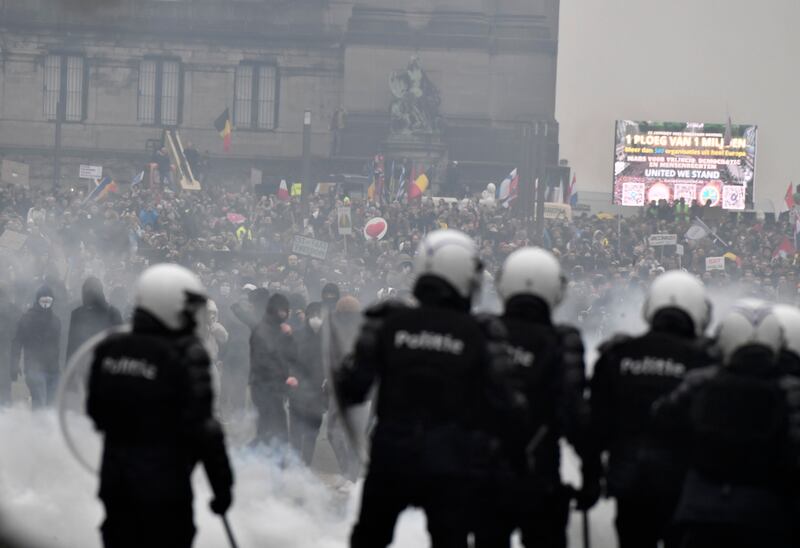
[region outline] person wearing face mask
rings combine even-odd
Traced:
[[[323,388],[325,374],[323,369],[320,331],[322,324],[321,303],[315,302],[306,306],[304,327],[298,330],[297,339],[298,358],[288,383],[292,387],[290,393],[291,433],[291,445],[307,465],[311,464],[317,438],[327,404],[327,400]]]
[[[54,296],[49,286],[42,286],[36,293],[35,300],[32,306],[22,317],[17,325],[16,333],[11,344],[11,381],[17,380],[21,374],[20,363],[21,355],[24,362],[25,379],[31,395],[31,402],[34,409],[40,408],[53,402],[57,388],[59,377],[59,357],[61,322],[53,312]]]
[[[283,294],[274,294],[269,299],[264,317],[259,324],[254,327],[250,339],[250,384],[252,401],[258,412],[258,421],[255,442],[267,444],[275,443],[284,444],[288,443],[288,430],[284,405],[290,373],[296,366],[297,356],[297,349],[290,327],[286,323],[289,317],[289,301]]]
[[[207,294],[200,280],[191,272],[175,264],[160,264],[147,269],[135,284],[135,309],[131,331],[109,335],[95,347],[88,382],[87,412],[104,438],[99,495],[105,507],[106,517],[101,529],[105,548],[131,548],[141,546],[160,548],[190,548],[195,533],[191,476],[195,464],[202,462],[214,496],[210,506],[214,513],[224,515],[232,503],[233,478],[222,429],[212,412],[213,398],[210,359],[201,339],[201,331],[207,311]]]

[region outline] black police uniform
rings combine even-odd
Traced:
[[[397,516],[409,505],[424,509],[434,547],[465,547],[467,540],[466,498],[471,467],[477,450],[484,451],[490,446],[478,441],[481,421],[492,418],[502,423],[509,419],[501,416],[512,402],[493,368],[507,364],[505,353],[493,340],[494,335],[469,315],[467,302],[446,285],[422,278],[417,284],[417,296],[423,304],[415,309],[395,303],[385,303],[369,310],[354,353],[333,376],[339,400],[345,407],[363,402],[374,383],[378,382],[377,407],[377,425],[373,434],[369,468],[365,482],[359,518],[351,537],[352,548],[388,546],[391,542]],[[430,282],[432,291],[418,291]]]
[[[791,445],[790,462],[790,479],[793,492],[793,541],[795,546],[800,545],[800,356],[788,350],[783,350],[780,356],[781,379],[780,383],[785,395],[789,414],[789,437]]]
[[[680,440],[689,448],[689,469],[676,512],[676,520],[685,531],[682,547],[695,548],[718,546],[741,548],[786,548],[797,545],[791,542],[792,524],[793,466],[789,430],[789,410],[784,393],[780,386],[780,371],[774,358],[766,347],[750,345],[735,352],[726,367],[711,367],[690,373],[678,389],[655,405],[655,418],[684,436]]]
[[[651,406],[657,400],[677,388],[688,371],[708,365],[711,359],[706,348],[695,335],[692,323],[686,314],[676,309],[664,309],[656,313],[651,330],[643,336],[612,341],[603,347],[591,383],[592,428],[600,449],[609,453],[606,482],[608,494],[617,499],[617,514],[615,524],[621,548],[655,548],[660,538],[668,548],[678,545],[680,535],[672,525],[672,517],[686,470],[686,456],[675,450],[676,441],[674,436],[656,429],[651,419]]]
[[[531,296],[518,296],[510,300],[501,319],[507,331],[513,367],[509,374],[517,391],[524,393],[529,406],[525,423],[519,425],[522,433],[511,457],[511,475],[506,475],[501,465],[496,476],[488,475],[485,490],[480,488],[476,494],[477,509],[476,546],[498,547],[509,546],[511,532],[519,527],[524,546],[563,548],[567,545],[566,532],[571,494],[561,483],[559,440],[564,436],[575,447],[583,463],[583,487],[580,498],[584,508],[593,505],[599,495],[600,466],[599,455],[588,438],[589,418],[588,402],[584,397],[586,382],[583,354],[584,350],[580,333],[572,327],[557,327],[552,324],[548,307],[541,299]],[[482,504],[486,499],[494,501],[491,505]]]
[[[212,507],[222,514],[230,504],[233,479],[220,425],[212,416],[212,390],[209,358],[198,338],[168,330],[148,313],[138,309],[134,314],[133,332],[108,336],[96,349],[90,372],[87,409],[98,430],[105,434],[99,496],[105,505],[106,518],[102,528],[103,543],[107,548],[136,547],[178,548],[191,546],[194,533],[190,476],[197,461],[203,463],[215,496]]]

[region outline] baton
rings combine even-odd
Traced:
[[[239,548],[234,537],[226,515],[223,514],[221,517],[226,533],[231,548]]]

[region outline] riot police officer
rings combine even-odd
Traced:
[[[795,306],[783,304],[775,304],[773,308],[773,312],[780,322],[784,332],[785,347],[781,350],[779,358],[781,374],[780,383],[786,398],[789,416],[790,464],[791,469],[787,478],[791,491],[791,506],[793,529],[792,535],[793,545],[800,545],[800,310]]]
[[[722,355],[722,365],[691,372],[677,390],[657,403],[654,410],[657,419],[681,435],[691,458],[675,518],[685,531],[683,548],[718,546],[741,548],[771,547],[784,548],[795,545],[791,541],[791,506],[792,482],[787,481],[794,467],[790,459],[789,418],[785,395],[780,388],[780,353],[785,341],[781,322],[768,304],[754,299],[747,299],[737,303],[721,322],[717,334],[717,344]]]
[[[199,279],[183,267],[160,263],[148,269],[138,279],[135,289],[135,307],[132,332],[111,334],[96,347],[90,372],[87,409],[96,426],[105,436],[99,496],[105,506],[106,518],[101,528],[104,545],[108,548],[149,546],[171,548],[191,546],[194,533],[190,476],[196,463],[202,461],[214,493],[211,509],[223,515],[231,504],[233,479],[220,425],[212,415],[212,388],[209,357],[196,333],[206,306],[206,292]]]
[[[657,431],[650,416],[651,406],[656,400],[676,389],[688,371],[708,365],[711,359],[701,338],[709,322],[711,309],[703,284],[695,277],[682,271],[669,271],[655,279],[648,290],[643,311],[650,328],[643,336],[613,340],[603,346],[591,382],[592,429],[600,449],[608,452],[607,491],[617,502],[616,528],[621,548],[655,548],[659,540],[663,540],[667,548],[679,545],[679,533],[670,525],[686,469],[686,456],[674,450],[676,441],[671,434]]]
[[[571,492],[561,483],[559,438],[566,437],[577,450],[583,462],[583,486],[578,495],[579,509],[588,510],[600,496],[600,461],[588,438],[589,416],[588,403],[584,398],[586,382],[581,335],[574,328],[554,325],[551,314],[563,298],[566,282],[557,259],[550,252],[535,248],[522,248],[508,256],[498,276],[497,289],[506,304],[501,319],[508,332],[509,348],[513,363],[509,376],[529,402],[526,420],[521,425],[523,445],[515,449],[511,475],[488,475],[487,493],[478,492],[478,500],[490,500],[491,504],[479,504],[485,519],[476,519],[476,546],[509,546],[511,532],[519,526],[524,546],[565,547]]]
[[[508,363],[500,341],[503,329],[495,323],[481,324],[469,314],[471,302],[479,283],[482,268],[475,243],[462,232],[441,229],[428,234],[421,243],[414,261],[416,278],[413,291],[419,306],[385,303],[366,311],[366,319],[353,353],[333,375],[338,402],[346,408],[364,401],[377,382],[377,425],[373,433],[368,473],[365,481],[359,517],[351,536],[352,548],[388,546],[391,542],[397,516],[410,504],[424,509],[434,547],[466,547],[468,526],[464,508],[473,453],[492,446],[473,444],[483,430],[482,422],[494,418],[498,424],[508,423],[507,412],[512,412],[514,401],[505,390],[496,369]]]

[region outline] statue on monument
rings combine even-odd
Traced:
[[[390,79],[390,89],[394,97],[390,105],[391,135],[408,135],[424,133],[435,133],[439,132],[440,118],[439,110],[441,102],[440,96],[438,91],[421,67],[418,58],[414,55],[405,70],[392,72]]]

